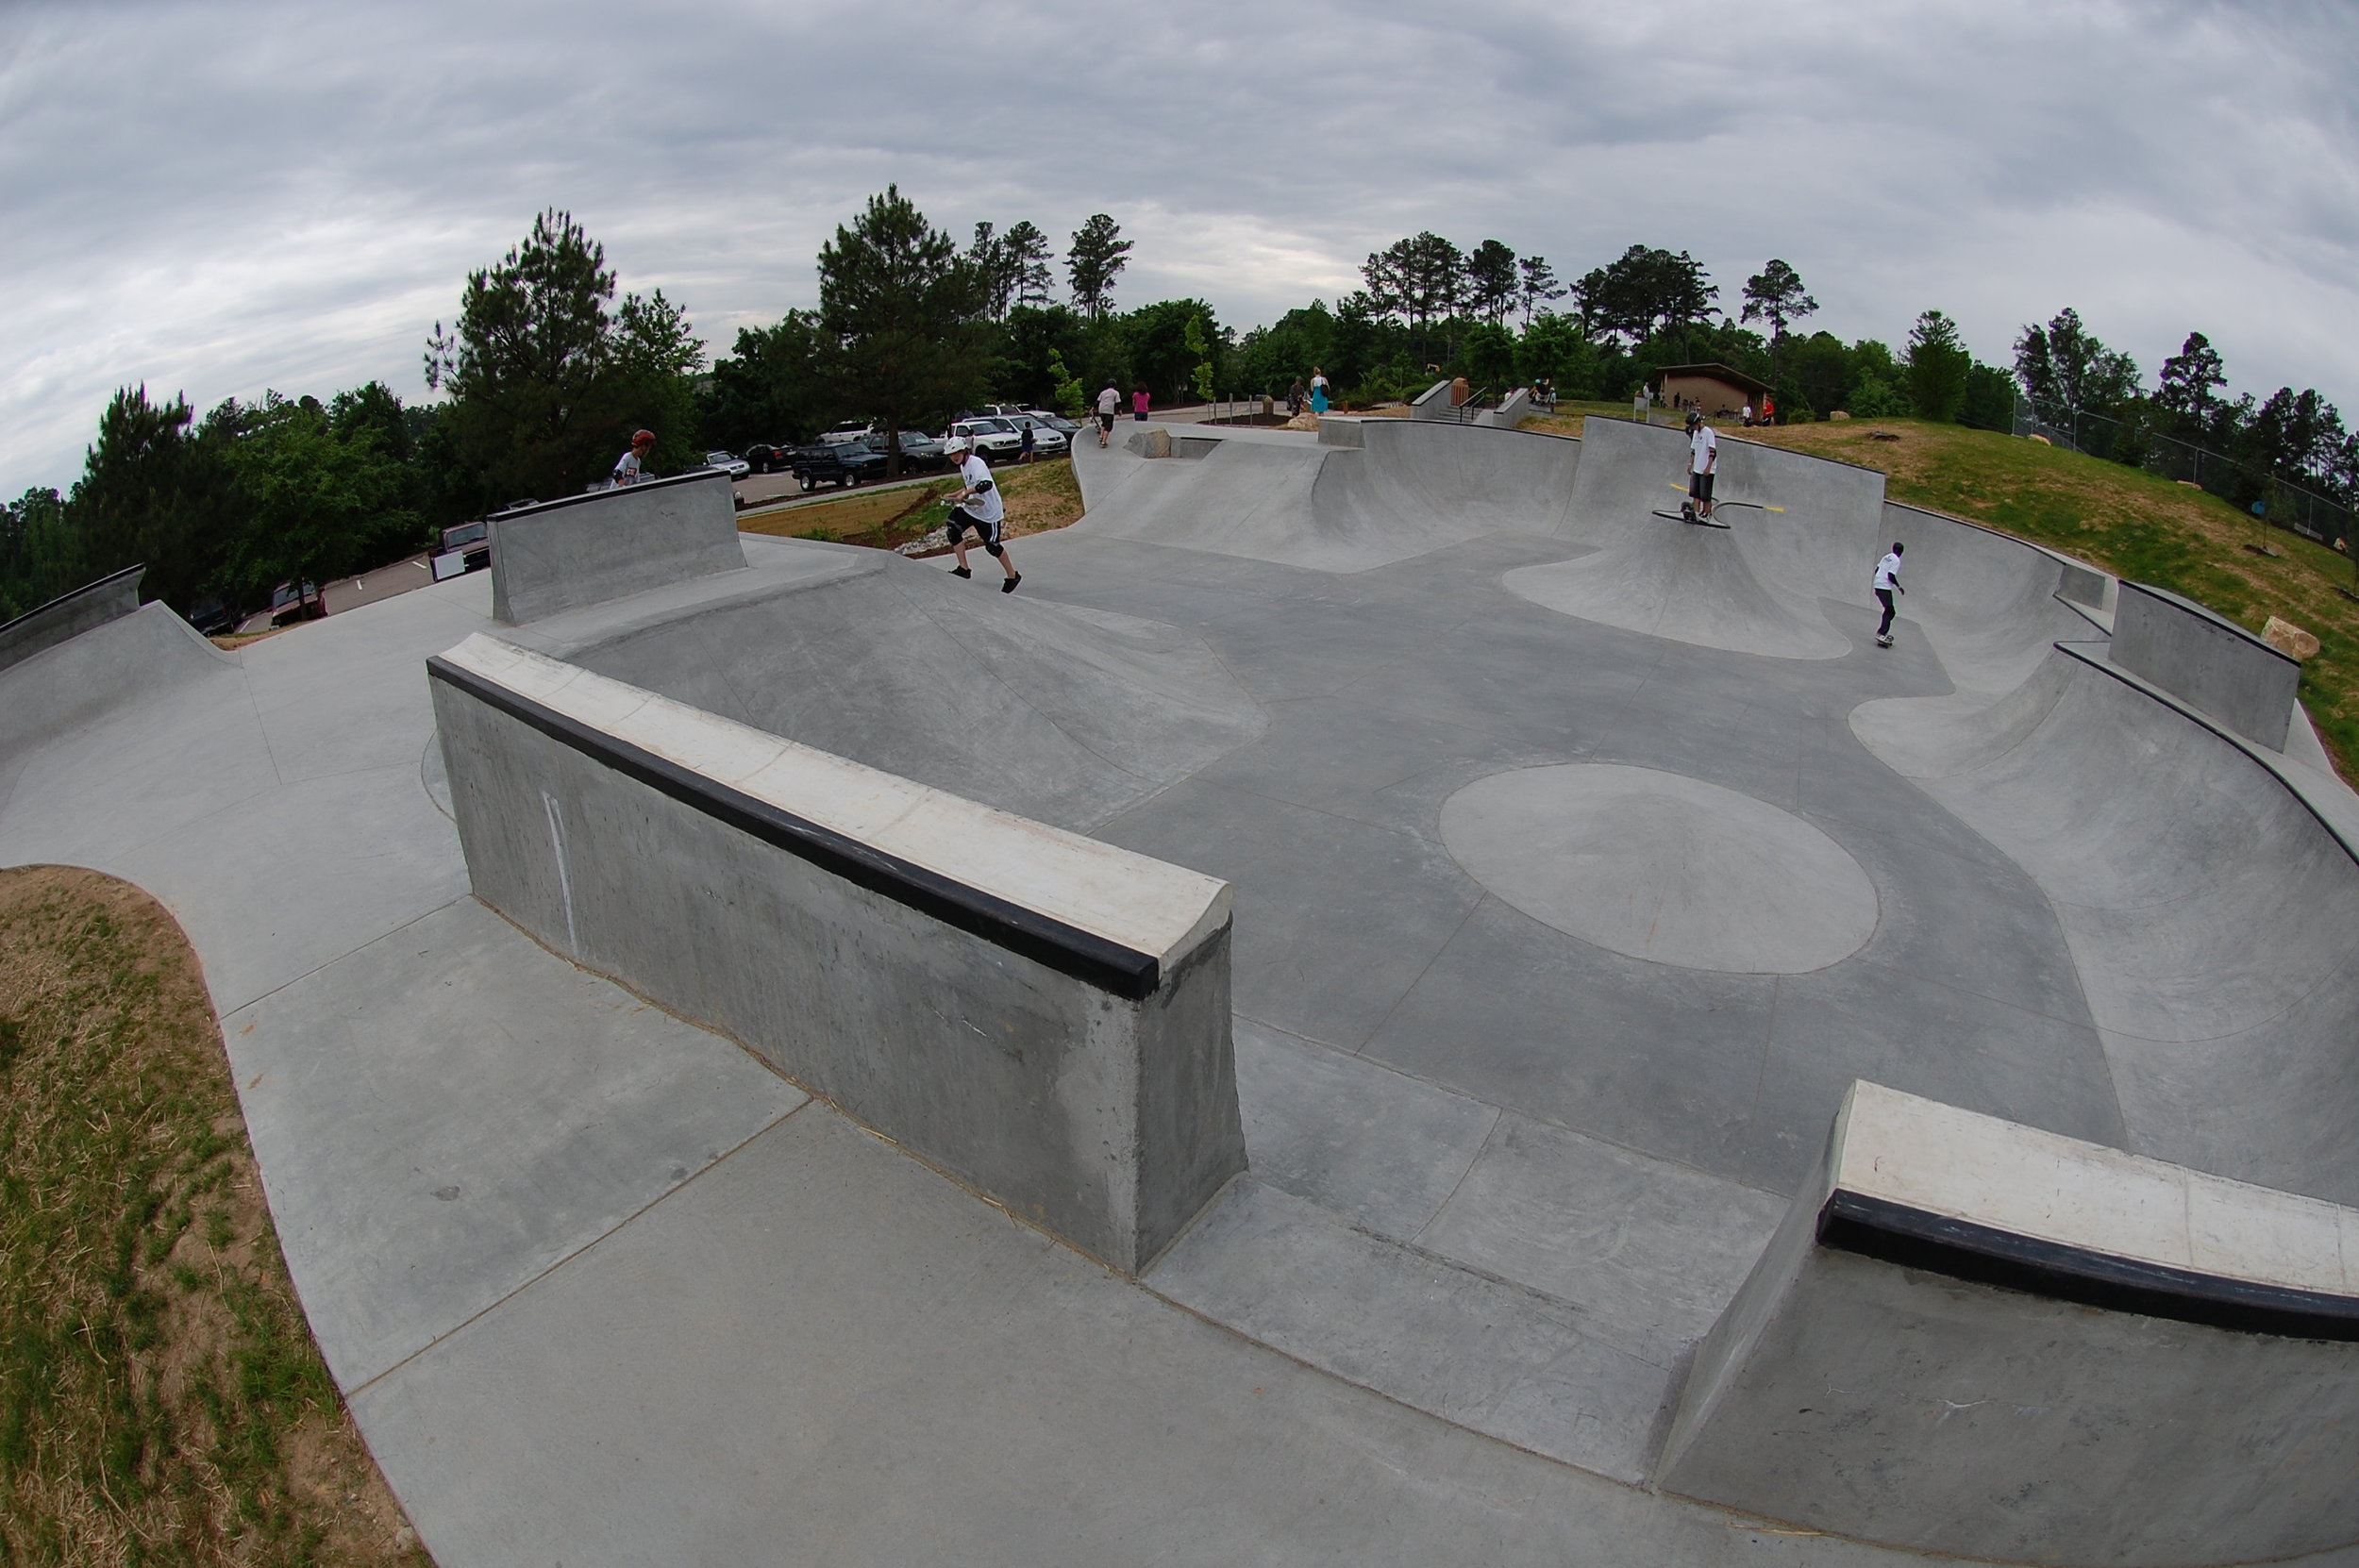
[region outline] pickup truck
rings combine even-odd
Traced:
[[[794,449],[791,466],[806,492],[830,482],[842,487],[853,486],[882,475],[885,459],[858,442],[820,442]]]

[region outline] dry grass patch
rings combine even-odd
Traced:
[[[1518,422],[1518,428],[1549,434],[1578,438],[1582,435],[1586,418],[1592,415],[1628,420],[1631,416],[1631,404],[1561,399],[1553,414],[1529,416]]]
[[[843,541],[886,528],[946,492],[953,481],[947,478],[881,491],[857,492],[834,499],[794,506],[740,521],[741,531],[798,539]]]
[[[0,870],[0,1564],[427,1564],[338,1398],[287,1279],[194,953],[163,908],[126,883],[72,867]]]

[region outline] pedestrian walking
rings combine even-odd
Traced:
[[[1716,471],[1716,433],[1698,410],[1689,409],[1685,423],[1690,446],[1689,485],[1689,508],[1699,519],[1709,521],[1711,514],[1714,483]]]
[[[973,576],[967,562],[966,532],[972,530],[984,552],[1001,564],[1004,578],[1000,591],[1012,593],[1022,579],[1001,541],[1004,519],[1004,501],[984,460],[968,441],[959,440],[949,447],[962,487],[949,497],[952,507],[947,523],[948,541],[959,560],[951,575],[968,580]]]
[[[653,432],[644,428],[635,432],[628,448],[614,464],[610,479],[610,488],[620,488],[640,482],[646,476],[644,471],[644,460],[651,453],[657,438]]]
[[[1297,375],[1293,381],[1287,396],[1287,402],[1290,419],[1300,416],[1308,395],[1304,383]]]
[[[1102,449],[1109,444],[1110,435],[1117,417],[1121,399],[1116,384],[1111,379],[1097,396],[1096,407],[1099,432],[1099,443]]]
[[[1036,456],[1036,440],[1032,423],[1029,419],[1022,422],[1018,463],[1030,463]]]
[[[1330,384],[1322,370],[1315,367],[1310,386],[1311,405],[1314,414],[1323,415],[1330,408]]]
[[[1879,562],[1874,575],[1874,591],[1882,607],[1882,616],[1876,637],[1877,646],[1887,647],[1894,645],[1891,631],[1896,613],[1895,594],[1906,592],[1899,581],[1904,544],[1895,541],[1890,551]]]
[[[1147,421],[1150,403],[1149,394],[1146,389],[1142,386],[1134,390],[1132,396],[1132,406],[1135,422],[1144,423]]]

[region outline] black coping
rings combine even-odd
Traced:
[[[125,578],[144,574],[144,563],[129,566],[65,592],[14,618],[0,624],[0,640],[5,640],[8,633],[52,612],[75,600],[105,590]]]
[[[1160,959],[951,878],[795,815],[548,708],[436,655],[427,660],[429,676],[694,809],[873,892],[1083,982],[1129,999],[1142,999],[1155,993],[1161,980]]]
[[[1837,1188],[1823,1204],[1816,1222],[1819,1244],[1900,1266],[1967,1281],[2103,1309],[2240,1332],[2308,1340],[2359,1342],[2359,1298],[2280,1286],[2133,1259],[2008,1231]]]

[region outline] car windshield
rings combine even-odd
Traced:
[[[728,463],[737,460],[732,453],[726,451],[712,451],[706,454],[706,460],[710,463]]]

